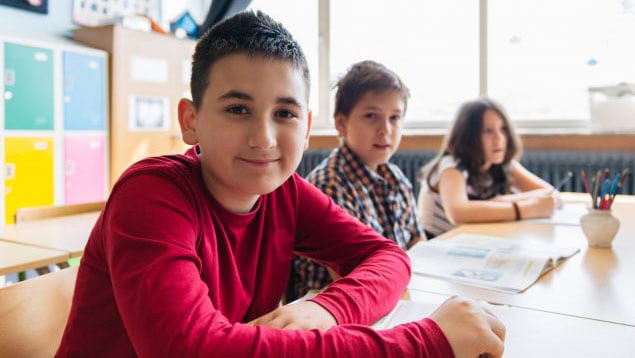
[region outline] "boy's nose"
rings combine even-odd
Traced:
[[[271,119],[262,118],[254,121],[250,131],[251,132],[249,136],[248,141],[249,146],[253,148],[264,149],[268,149],[276,145],[276,140],[275,129]]]
[[[380,121],[377,132],[378,136],[381,136],[390,134],[392,130],[389,118],[385,118]]]

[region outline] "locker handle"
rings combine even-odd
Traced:
[[[15,179],[15,174],[16,170],[15,163],[6,163],[5,166],[5,179],[7,180],[11,180]]]

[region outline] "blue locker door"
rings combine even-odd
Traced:
[[[63,55],[64,79],[64,130],[105,130],[106,97],[105,72],[105,58],[75,52],[65,51]]]

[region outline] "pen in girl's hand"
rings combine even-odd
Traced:
[[[563,179],[558,182],[551,191],[550,193],[555,193],[553,192],[558,191],[572,178],[573,174],[571,171],[568,171]]]

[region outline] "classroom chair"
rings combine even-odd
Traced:
[[[40,276],[0,289],[0,357],[52,357],[59,346],[65,325],[69,314],[78,267],[73,267],[56,272]]]
[[[27,222],[47,219],[52,218],[72,215],[97,211],[101,211],[105,204],[104,200],[96,202],[58,206],[48,206],[26,207],[17,209],[15,216],[15,223],[18,224],[23,222]]]

